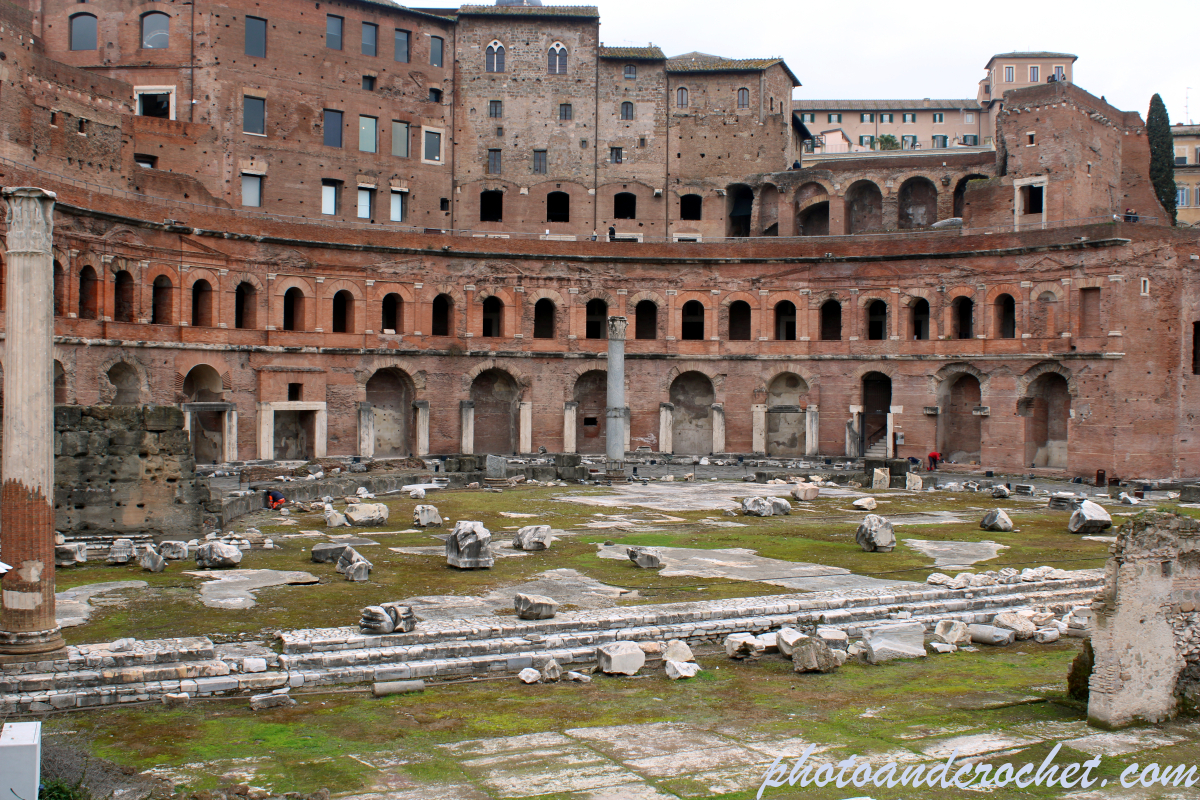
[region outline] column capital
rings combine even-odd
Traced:
[[[626,340],[626,333],[628,321],[626,317],[620,316],[610,316],[608,319],[608,339],[622,341]]]
[[[5,187],[2,192],[7,205],[6,221],[8,233],[6,245],[9,253],[17,252],[52,253],[53,239],[53,210],[56,194],[36,187]]]

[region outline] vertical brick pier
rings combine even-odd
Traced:
[[[2,190],[7,206],[7,285],[2,475],[0,490],[0,555],[13,568],[0,579],[0,657],[41,654],[65,647],[55,616],[55,588],[53,482],[54,395],[53,390],[53,263],[52,251],[54,194],[37,188],[21,187]]]

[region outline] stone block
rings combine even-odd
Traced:
[[[806,637],[795,643],[792,652],[792,658],[795,672],[806,673],[810,672],[827,673],[835,671],[840,667],[841,663],[825,641],[817,637]]]
[[[389,512],[388,507],[383,503],[363,504],[350,505],[345,512],[346,519],[354,526],[360,527],[367,526],[379,526],[387,523]]]
[[[377,634],[389,634],[395,632],[410,632],[416,628],[416,618],[412,608],[393,602],[363,608],[361,612],[359,626],[364,633]]]
[[[1018,640],[1032,639],[1036,631],[1036,627],[1030,618],[1016,613],[1006,612],[995,615],[991,624],[995,627],[1014,631]]]
[[[61,568],[70,567],[87,562],[87,547],[86,543],[55,545],[55,566]]]
[[[974,624],[969,626],[969,630],[972,642],[996,646],[1002,646],[1012,644],[1016,638],[1016,632],[1010,629],[1002,628],[989,625]]]
[[[868,496],[857,499],[852,504],[852,506],[860,510],[871,511],[877,507],[877,501],[872,497]]]
[[[935,640],[952,645],[962,645],[971,643],[971,636],[968,625],[964,622],[953,620],[942,620],[937,623],[933,635]]]
[[[918,473],[908,472],[905,475],[905,489],[912,491],[922,491],[924,487],[922,478]]]
[[[884,518],[873,514],[868,514],[859,525],[855,535],[856,541],[865,552],[890,552],[894,549],[896,541],[891,523]]]
[[[490,550],[491,534],[480,522],[460,520],[445,541],[445,551],[448,565],[463,569],[490,568],[495,564]]]
[[[871,488],[874,490],[881,490],[890,488],[891,480],[890,472],[886,469],[874,469],[871,475]]]
[[[1013,531],[1014,527],[1012,520],[1002,509],[994,509],[986,513],[980,523],[980,528],[987,531],[1004,532],[1009,532]]]
[[[888,660],[925,657],[926,653],[924,638],[924,626],[918,622],[865,628],[862,633],[866,656],[869,663],[877,664]]]
[[[197,565],[200,569],[217,569],[232,568],[238,566],[242,559],[242,551],[235,546],[218,541],[216,542],[206,542],[198,547],[195,557]]]
[[[665,671],[668,677],[673,680],[688,679],[695,677],[701,670],[697,663],[690,662],[686,662],[671,660],[665,661]]]
[[[250,705],[253,711],[258,711],[276,708],[296,706],[296,700],[285,693],[279,692],[273,692],[268,694],[253,695],[250,700]]]
[[[336,563],[341,557],[343,553],[348,547],[348,545],[335,542],[316,543],[312,548],[311,553],[311,560],[315,563]]]
[[[184,421],[183,413],[180,408],[173,406],[147,406],[143,411],[144,426],[147,431],[177,431],[182,432]]]
[[[529,551],[539,551],[549,549],[552,539],[550,525],[536,525],[521,527],[513,538],[513,547],[518,550]]]
[[[121,565],[133,560],[135,551],[132,539],[123,538],[114,540],[111,546],[106,560],[109,565]]]
[[[653,548],[639,547],[630,547],[627,552],[630,560],[632,562],[640,568],[647,569],[659,569],[662,565],[661,559],[657,551]]]
[[[138,557],[138,561],[144,570],[154,573],[158,573],[164,571],[166,567],[166,560],[156,552],[152,550],[146,550]]]
[[[810,502],[816,500],[819,495],[819,488],[816,484],[804,482],[799,482],[794,485],[790,493],[793,499],[802,502]]]
[[[189,550],[187,543],[182,541],[168,540],[160,543],[158,547],[159,555],[168,560],[184,560],[188,558]]]
[[[552,598],[542,595],[519,593],[514,596],[514,606],[519,618],[527,620],[538,620],[554,618],[559,603]]]
[[[344,575],[347,580],[354,582],[364,582],[368,580],[373,565],[352,547],[346,547],[338,558],[336,571]]]
[[[695,660],[694,656],[689,646],[684,642],[680,640],[670,640],[663,651],[662,656],[664,660],[668,660],[680,662],[690,662]]]
[[[1078,509],[1073,512],[1068,524],[1068,531],[1075,534],[1088,535],[1097,534],[1111,527],[1112,523],[1111,517],[1105,509],[1097,504],[1087,500],[1083,500]]]
[[[417,505],[414,509],[414,515],[413,522],[414,526],[424,528],[424,527],[441,526],[443,522],[438,510],[435,506],[429,505]]]
[[[622,641],[601,645],[596,652],[596,658],[600,670],[607,674],[615,674],[634,675],[645,665],[645,655],[641,648],[632,642]]]

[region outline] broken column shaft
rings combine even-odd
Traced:
[[[0,655],[42,654],[65,647],[55,616],[55,544],[53,494],[54,371],[53,348],[53,260],[52,251],[54,194],[37,188],[23,187],[2,190],[7,204],[7,287],[2,472],[4,482],[0,486],[0,556],[13,568],[0,579]]]
[[[627,321],[626,317],[613,316],[608,318],[607,404],[606,447],[607,471],[610,478],[624,479],[625,475],[624,455],[626,421],[625,378],[624,358]]]

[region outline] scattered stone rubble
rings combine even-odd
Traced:
[[[417,505],[414,509],[414,517],[413,522],[414,526],[421,528],[436,526],[441,526],[443,522],[438,510],[435,506],[429,505]]]
[[[640,568],[647,569],[659,569],[662,565],[660,554],[656,549],[647,547],[631,547],[627,550],[630,561]]]
[[[201,569],[219,569],[232,568],[238,566],[243,558],[242,550],[235,546],[218,541],[213,541],[202,544],[197,548],[195,558],[197,566]]]
[[[540,620],[553,618],[557,612],[558,602],[552,598],[542,595],[519,593],[514,596],[514,607],[520,619],[531,620]]]
[[[380,526],[386,524],[389,514],[388,507],[384,504],[365,504],[361,503],[348,506],[345,515],[346,520],[353,526],[359,527],[368,526]]]
[[[342,552],[337,561],[336,571],[344,576],[349,582],[368,582],[373,564],[359,553],[352,547],[347,546]]]
[[[1095,535],[1111,527],[1112,523],[1111,517],[1103,507],[1085,499],[1073,513],[1068,523],[1068,530],[1072,533],[1086,535]]]
[[[872,511],[877,507],[877,502],[874,497],[867,496],[858,499],[853,502],[852,505],[859,510]]]
[[[885,553],[893,551],[896,543],[893,527],[887,519],[873,514],[868,514],[858,526],[855,536],[856,541],[864,551]]]
[[[491,534],[480,522],[460,520],[446,539],[445,548],[447,563],[451,566],[462,569],[491,568],[494,564],[494,558],[490,550]]]
[[[361,612],[359,627],[363,632],[373,634],[388,634],[396,632],[409,632],[414,630],[416,626],[416,617],[411,607],[392,602],[364,608]]]
[[[513,539],[513,548],[524,551],[539,551],[549,549],[552,540],[551,529],[549,525],[538,525],[536,526],[528,526],[520,528]]]
[[[743,513],[748,516],[765,517],[779,515],[791,515],[791,506],[789,502],[782,498],[770,496],[766,497],[753,496],[744,498],[741,502]]]
[[[984,530],[998,532],[1011,532],[1015,529],[1011,518],[1001,509],[996,508],[990,511],[984,516],[980,523],[980,528]]]

